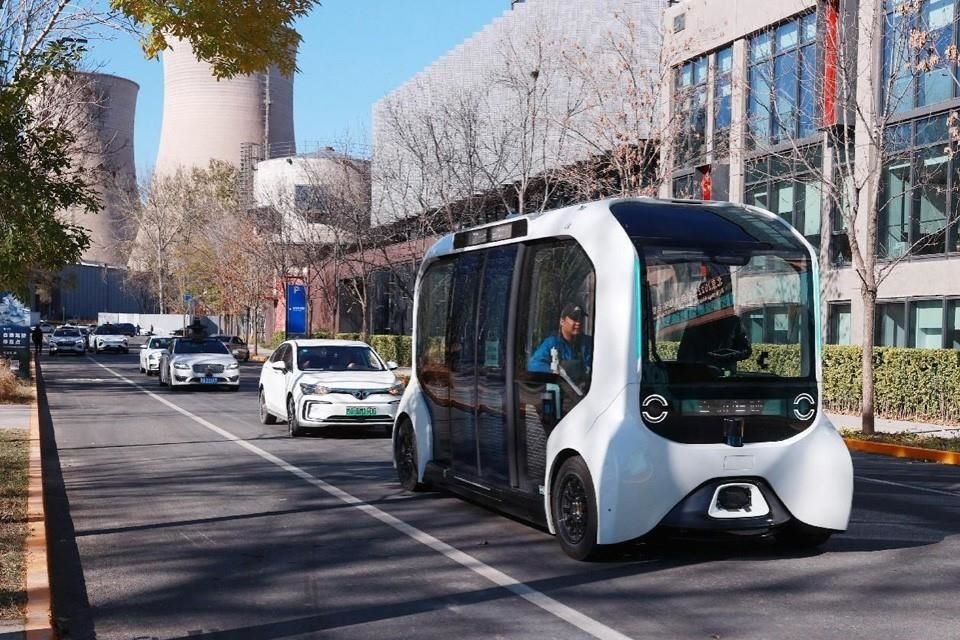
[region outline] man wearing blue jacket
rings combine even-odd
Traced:
[[[583,306],[576,302],[568,302],[561,308],[559,330],[545,338],[530,357],[527,364],[527,370],[532,372],[557,373],[561,363],[576,363],[584,377],[588,379],[592,365],[592,354],[593,348],[592,337],[583,333],[583,323],[587,314]],[[570,365],[564,364],[565,369]]]

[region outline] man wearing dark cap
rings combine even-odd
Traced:
[[[559,328],[558,332],[549,336],[541,343],[528,360],[527,369],[532,372],[557,373],[561,362],[577,362],[584,375],[588,375],[592,364],[592,340],[590,336],[583,334],[583,323],[587,313],[581,304],[575,301],[566,303],[561,310]]]

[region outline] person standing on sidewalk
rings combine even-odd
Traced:
[[[41,355],[43,340],[43,333],[39,325],[34,327],[31,334],[34,346],[34,350],[37,355]]]

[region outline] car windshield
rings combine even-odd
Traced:
[[[305,371],[383,371],[384,367],[372,349],[366,346],[303,346],[296,349],[298,368]]]
[[[217,340],[209,339],[204,340],[177,340],[174,349],[174,353],[181,354],[198,354],[202,353],[219,354],[230,354],[225,346]]]
[[[80,335],[79,330],[70,328],[72,329],[59,329],[54,332],[54,337],[79,337]]]
[[[149,343],[149,348],[162,349],[168,348],[171,342],[171,338],[152,338]]]
[[[665,375],[670,382],[711,380],[734,382],[737,378],[765,379],[808,378],[813,375],[814,325],[812,265],[808,257],[799,252],[750,250],[727,250],[721,255],[696,248],[637,246],[645,261],[644,280],[647,326],[643,329],[648,341],[645,350],[646,365],[653,380]]]

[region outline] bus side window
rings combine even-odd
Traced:
[[[524,286],[527,291],[518,309],[517,372],[534,378],[555,373],[561,368],[568,378],[563,400],[564,413],[576,403],[589,386],[593,363],[593,335],[595,303],[595,272],[584,251],[572,239],[531,246],[528,255]]]

